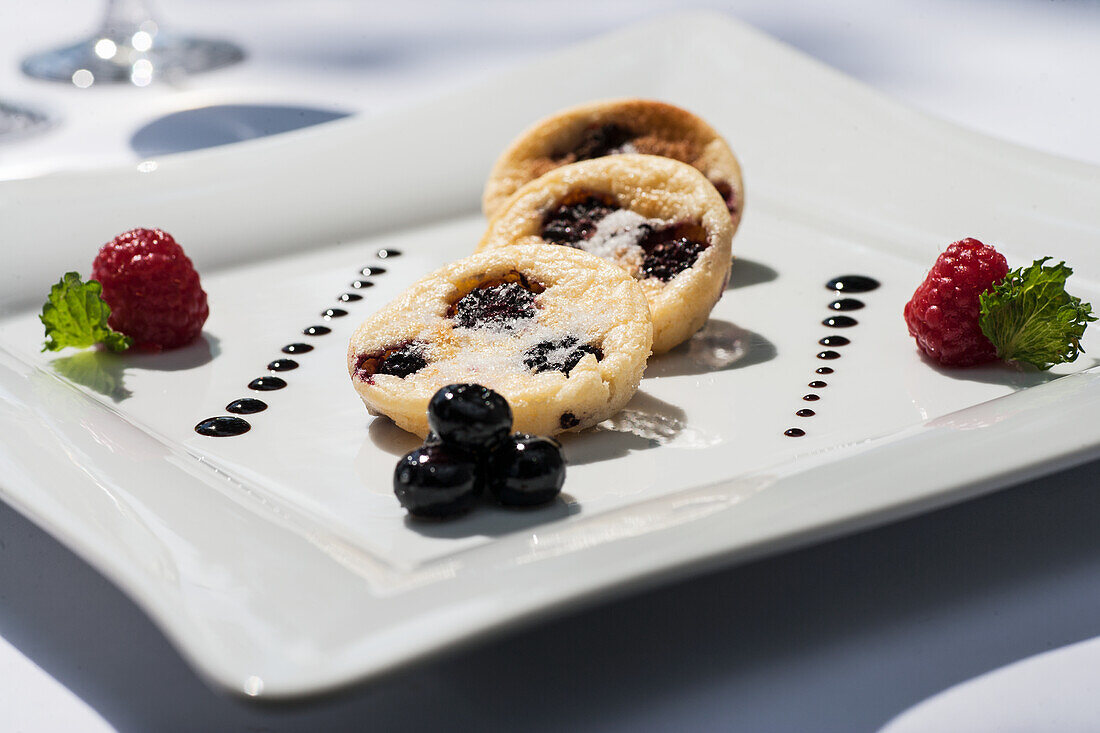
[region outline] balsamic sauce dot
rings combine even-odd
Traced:
[[[795,414],[800,417],[810,417],[816,414],[814,410],[806,408],[797,411]]]
[[[368,277],[376,275],[384,274],[386,271],[386,269],[378,266],[364,266],[360,271],[363,276]]]
[[[831,374],[835,371],[831,367],[823,366],[825,367],[820,367],[816,369],[816,373],[825,375],[826,374]]]
[[[329,319],[346,316],[349,313],[345,310],[337,308],[329,308],[322,312],[321,314],[325,319]]]
[[[804,430],[797,428],[790,428],[784,432],[784,435],[790,437],[801,437],[806,434]]]
[[[271,362],[267,365],[267,369],[274,371],[289,371],[298,368],[299,365],[297,361],[290,359],[278,359]]]
[[[812,393],[804,395],[802,399],[805,401],[816,401],[820,399],[820,395]]]
[[[812,388],[817,388],[817,389],[826,387],[827,383],[819,380],[815,380],[807,384]]]
[[[825,326],[836,328],[844,328],[857,325],[858,321],[855,319],[848,316],[834,316],[826,319],[822,322]]]
[[[358,289],[362,289],[372,287],[374,286],[374,283],[368,280],[357,280],[351,283],[351,287]]]
[[[342,293],[338,298],[339,301],[344,303],[351,302],[359,301],[363,299],[363,296],[355,293]]]
[[[252,414],[264,411],[269,406],[264,402],[254,398],[243,398],[234,401],[225,407],[226,411],[237,414]]]
[[[832,360],[840,358],[841,355],[838,352],[830,350],[825,350],[817,354],[817,358],[825,360]]]
[[[857,293],[868,292],[879,287],[880,283],[876,280],[869,277],[858,275],[842,275],[830,280],[826,284],[827,289],[844,292]]]
[[[314,336],[327,334],[331,332],[331,328],[324,326],[310,326],[303,330],[303,334]]]
[[[402,254],[399,250],[383,248],[378,250],[375,254],[375,257],[379,259],[385,259],[399,256]]]
[[[865,305],[862,301],[852,298],[844,298],[835,300],[828,304],[828,308],[835,311],[850,311],[862,309]]]
[[[828,336],[823,338],[818,341],[820,345],[833,347],[838,346],[844,346],[850,344],[850,340],[843,336],[836,335],[834,336]]]
[[[248,385],[249,388],[257,391],[271,391],[286,388],[287,382],[279,377],[269,376],[264,376],[252,380]]]
[[[252,426],[242,418],[229,416],[220,416],[206,419],[200,422],[194,428],[200,435],[215,437],[227,437],[239,435],[249,431]]]
[[[280,350],[284,353],[291,354],[297,354],[306,353],[313,350],[314,346],[304,343],[293,343],[285,346]]]

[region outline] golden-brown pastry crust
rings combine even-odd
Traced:
[[[497,249],[458,260],[420,280],[361,324],[349,342],[348,369],[354,387],[372,414],[386,414],[401,428],[425,437],[428,432],[425,407],[438,388],[453,383],[478,383],[497,391],[511,403],[516,431],[545,435],[590,427],[617,412],[635,393],[651,349],[652,329],[646,298],[637,283],[619,268],[585,252],[565,247],[523,246]],[[477,287],[519,276],[535,293],[535,316],[506,328],[463,327],[454,319],[454,303]],[[425,365],[404,377],[371,372],[378,360],[370,357],[412,343]],[[577,354],[567,376],[561,368],[536,369],[529,364],[533,347],[546,343],[563,344],[549,359],[563,360],[580,345],[591,349]]]
[[[622,99],[589,103],[565,110],[538,122],[519,135],[495,163],[483,194],[483,212],[491,219],[520,187],[556,168],[578,161],[576,151],[592,131],[605,126],[615,126],[629,131],[631,138],[621,152],[657,155],[672,158],[693,166],[718,188],[726,203],[735,230],[739,223],[744,203],[744,189],[739,162],[726,141],[706,122],[689,111],[663,102],[640,99]]]
[[[597,253],[624,268],[638,280],[649,301],[653,322],[653,354],[660,354],[676,346],[701,328],[726,287],[731,261],[731,242],[734,228],[722,198],[706,178],[693,167],[668,158],[647,155],[626,154],[603,157],[559,167],[520,188],[491,222],[477,249],[484,251],[503,247],[536,245],[567,248],[547,241],[541,236],[548,214],[579,192],[608,197],[622,210],[606,217],[608,222],[614,216],[616,229],[598,233],[572,245]],[[663,227],[681,224],[701,226],[706,245],[691,265],[668,280],[648,276],[641,268],[642,247],[630,244],[631,226]]]

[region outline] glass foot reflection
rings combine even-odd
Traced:
[[[12,104],[0,101],[0,141],[5,141],[43,131],[51,126],[51,121],[47,116],[39,112]]]
[[[226,41],[179,36],[156,31],[155,23],[144,23],[151,30],[139,30],[125,36],[105,34],[73,45],[36,54],[25,59],[22,65],[23,73],[36,78],[67,82],[83,88],[99,83],[128,83],[144,87],[156,78],[195,73],[216,69],[241,61],[245,55],[238,46]]]

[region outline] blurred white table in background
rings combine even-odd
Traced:
[[[989,602],[989,616],[962,603],[957,580],[932,581],[928,600],[897,596],[931,618],[926,624],[899,613],[898,627],[849,632],[840,651],[831,648],[836,621],[791,631],[802,647],[779,629],[756,649],[757,662],[726,671],[714,659],[698,666],[684,652],[668,654],[667,665],[683,665],[689,681],[625,707],[638,676],[601,680],[600,690],[575,690],[576,712],[547,721],[544,711],[525,721],[522,710],[481,708],[450,683],[462,659],[430,664],[388,686],[302,709],[250,709],[205,691],[135,608],[101,578],[8,508],[0,503],[0,729],[25,731],[414,729],[429,718],[410,709],[419,701],[452,709],[454,728],[629,730],[647,729],[872,730],[929,694],[1033,652],[1099,634],[1100,549],[1082,527],[1066,529],[1068,548],[1012,543],[1016,514],[1029,512],[1043,491],[1063,490],[1052,520],[1065,523],[1100,508],[1087,491],[1100,465],[1092,464],[987,499],[905,523],[755,566],[694,581],[679,590],[655,591],[519,637],[529,653],[567,643],[616,614],[662,614],[677,606],[670,593],[685,593],[701,603],[767,585],[764,572],[821,573],[843,584],[850,562],[863,577],[878,578],[875,554],[913,547],[918,534],[935,530],[984,536],[1023,567],[1034,557],[1040,567],[998,576],[1009,588],[984,588],[970,605]],[[4,0],[0,5],[0,98],[45,111],[57,124],[41,135],[0,144],[0,180],[141,161],[130,142],[137,129],[174,112],[221,104],[293,105],[370,116],[469,84],[534,57],[633,22],[688,8],[721,9],[918,109],[985,133],[1071,158],[1100,163],[1100,5],[1094,2],[954,0],[903,3],[866,0],[689,2],[478,1],[382,3],[347,0],[163,0],[157,4],[163,27],[230,39],[247,49],[246,62],[171,85],[79,88],[25,78],[17,66],[25,55],[77,39],[96,27],[102,8],[98,0]],[[546,680],[538,658],[510,659],[506,643],[469,653],[468,664],[532,675],[533,685]],[[911,688],[861,695],[895,663],[916,665]],[[989,626],[999,630],[970,660],[951,656]],[[829,608],[823,592],[791,591],[811,612]],[[930,551],[929,568],[947,577],[954,561]],[[1060,586],[1045,575],[1042,563],[1070,563],[1079,577],[1054,565]],[[602,663],[614,669],[616,650],[601,648]],[[862,614],[889,619],[890,608]],[[751,610],[738,612],[750,620],[768,612]],[[90,658],[92,679],[80,677]],[[1048,592],[1061,610],[1048,611]]]

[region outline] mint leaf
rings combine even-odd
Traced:
[[[52,286],[48,298],[39,317],[45,327],[46,341],[42,350],[56,351],[66,347],[86,348],[102,342],[112,351],[124,350],[131,345],[132,339],[111,329],[107,324],[111,308],[100,296],[102,288],[100,283],[94,280],[83,283],[78,273],[69,271],[56,285]]]
[[[1064,284],[1073,271],[1062,262],[1052,266],[1043,266],[1051,257],[1036,260],[1030,267],[1013,270],[990,291],[980,295],[980,326],[983,333],[996,346],[998,358],[1029,363],[1045,371],[1057,363],[1073,362],[1081,351],[1080,341],[1088,322],[1098,320],[1091,312],[1091,306],[1066,292]]]

